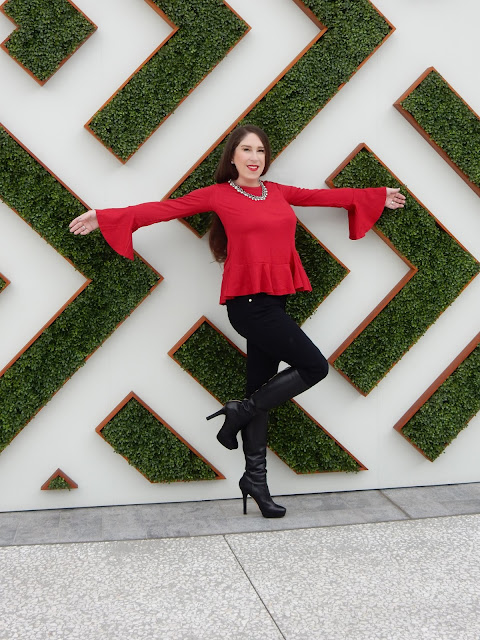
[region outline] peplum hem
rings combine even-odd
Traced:
[[[311,284],[298,256],[295,257],[291,264],[279,264],[261,263],[226,265],[221,289],[220,304],[224,304],[227,300],[240,296],[258,293],[265,293],[271,295],[282,295],[291,294],[301,291],[312,291]]]

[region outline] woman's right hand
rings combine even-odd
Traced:
[[[73,219],[70,223],[69,228],[70,232],[76,235],[87,235],[99,227],[96,212],[95,210],[90,210]]]

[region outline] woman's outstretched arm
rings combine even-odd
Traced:
[[[344,208],[348,211],[349,233],[351,239],[360,239],[372,227],[379,218],[385,208],[394,210],[404,207],[405,197],[398,188],[392,188],[386,187],[357,189],[353,188],[323,189],[304,189],[295,187],[280,185],[283,195],[291,205],[302,206],[316,206]]]
[[[133,251],[132,234],[138,228],[160,222],[186,217],[214,209],[214,185],[196,190],[180,198],[142,204],[120,208],[90,210],[73,219],[69,225],[69,230],[75,235],[87,235],[98,228],[110,246],[118,253],[130,259],[134,257]]]

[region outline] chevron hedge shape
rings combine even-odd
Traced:
[[[368,394],[408,350],[425,332],[479,272],[480,265],[420,202],[404,187],[396,176],[364,145],[360,145],[334,174],[327,179],[327,183],[334,187],[401,186],[407,197],[404,210],[385,211],[375,227],[378,234],[412,266],[411,272],[402,282],[402,288],[397,287],[352,334],[328,360],[364,395]]]
[[[223,148],[223,141],[235,126],[246,123],[255,124],[265,130],[271,141],[273,159],[280,154],[366,61],[393,31],[393,27],[373,6],[368,0],[294,0],[314,21],[322,29],[306,49],[257,99],[229,128],[198,162],[179,182],[167,196],[178,197],[194,189],[212,184],[214,172]],[[210,215],[206,213],[190,217],[186,222],[198,236],[203,236],[208,228]]]
[[[75,238],[68,230],[69,221],[89,208],[37,160],[5,129],[0,126],[0,198],[20,215],[27,223],[89,279],[86,285],[46,327],[0,374],[0,451],[4,449],[17,434],[66,381],[133,310],[160,280],[161,276],[137,256],[132,264],[114,253],[98,234]]]
[[[173,32],[93,117],[85,126],[110,150],[123,162],[127,161],[161,124],[228,53],[249,29],[248,25],[238,17],[228,5],[220,0],[190,0],[186,3],[175,0],[145,0],[174,28]]]
[[[223,475],[212,467],[210,463],[194,449],[132,391],[107,417],[96,430],[111,446],[152,483],[166,482],[224,479]]]
[[[480,118],[434,68],[430,66],[399,99],[394,105],[398,110],[476,193],[480,196]]]
[[[346,471],[358,471],[367,469],[293,400],[270,412],[268,445],[280,458],[298,474],[321,472]],[[232,343],[212,324],[205,318],[201,318],[169,353],[171,357],[217,399],[223,404],[230,398],[243,398],[246,375],[246,361],[243,353]]]
[[[0,45],[5,51],[42,85],[46,82],[87,39],[98,28],[69,0],[8,0],[1,5],[0,10],[19,27]]]
[[[301,223],[297,223],[295,243],[312,285],[312,292],[300,292],[294,296],[289,296],[286,309],[288,313],[298,324],[302,324],[307,318],[311,316],[324,299],[332,292],[350,271]]]
[[[398,431],[426,457],[431,461],[435,460],[468,424],[473,417],[480,409],[480,332],[435,381],[404,416],[398,422],[394,428]]]

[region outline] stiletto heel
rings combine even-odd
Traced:
[[[284,516],[286,512],[285,508],[275,503],[271,498],[266,481],[257,483],[253,482],[244,474],[240,480],[239,484],[243,497],[244,514],[246,514],[246,508],[247,496],[250,495],[256,502],[264,518],[279,518]]]
[[[225,406],[218,411],[206,417],[207,420],[211,420],[211,419],[220,415],[226,415],[226,413]]]
[[[248,493],[243,493],[242,491],[243,499],[243,512],[245,516],[247,513],[247,501]]]
[[[229,401],[218,411],[206,417],[208,420],[221,415],[225,415],[225,419],[223,424],[217,435],[217,439],[222,445],[231,450],[238,448],[237,435],[241,428],[251,420],[254,414],[254,410],[249,405],[247,400],[240,401],[239,400]]]

